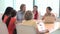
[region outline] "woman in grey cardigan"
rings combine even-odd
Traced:
[[[26,9],[26,5],[25,4],[21,4],[20,9],[17,13],[16,17],[17,15],[17,21],[21,23],[24,18],[24,14]]]

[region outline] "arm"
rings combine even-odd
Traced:
[[[54,14],[52,12],[52,15],[55,19],[56,21],[56,18]]]
[[[46,13],[42,18],[42,20],[44,20],[46,15]]]

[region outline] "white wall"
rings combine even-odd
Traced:
[[[0,0],[0,14],[4,12],[5,4],[4,5],[5,1],[6,0]]]
[[[36,3],[34,4],[38,6],[38,9],[42,16],[44,15],[46,11],[46,7],[50,6],[53,10],[52,11],[58,18],[59,16],[59,0],[35,0]]]
[[[9,7],[7,6],[13,7],[13,0],[0,0],[0,13],[4,13],[6,8]]]
[[[14,8],[18,11],[20,8],[21,3],[22,4],[26,4],[26,10],[32,10],[33,6],[33,0],[15,0],[14,3]]]
[[[32,11],[33,7],[33,0],[13,0],[15,1],[11,0],[0,0],[0,13],[4,13],[4,12],[6,8],[6,7],[10,6],[17,10],[18,11],[20,7],[21,4],[26,4],[26,6],[27,8],[25,9],[30,10]],[[46,7],[48,6],[52,7],[53,11],[52,11],[58,18],[59,16],[59,0],[35,0],[35,3],[38,7],[39,13],[43,16],[44,15],[46,11]],[[14,3],[14,4],[13,5],[13,3]]]

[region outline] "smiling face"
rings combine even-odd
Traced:
[[[26,11],[26,6],[27,5],[23,4],[20,6],[20,10],[24,12]]]
[[[23,6],[22,11],[26,11],[26,6]]]
[[[46,7],[46,12],[48,13],[52,12],[47,8]]]
[[[37,7],[34,7],[33,10],[36,11],[37,11]]]
[[[51,7],[47,7],[46,10],[46,11],[48,14],[51,13],[52,9]]]

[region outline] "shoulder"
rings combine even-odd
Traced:
[[[54,15],[54,13],[50,13],[53,15]]]
[[[47,14],[48,13],[45,13],[45,17]]]
[[[33,19],[30,21],[35,22],[37,21]]]
[[[5,15],[4,17],[10,17],[6,15]]]
[[[32,24],[35,25],[36,25],[37,20],[36,22],[36,20],[31,20]]]
[[[16,17],[12,17],[11,20],[14,20],[12,21],[16,20]]]
[[[20,15],[22,12],[19,10],[17,13],[17,15]]]
[[[6,19],[10,16],[5,15],[4,18],[5,19]]]
[[[54,13],[51,13],[52,16],[55,16]]]
[[[18,10],[17,13],[20,13],[22,11]]]

